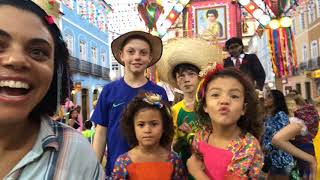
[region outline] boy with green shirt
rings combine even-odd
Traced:
[[[161,80],[167,82],[171,86],[180,90],[183,92],[183,100],[177,103],[172,106],[172,114],[174,123],[176,130],[173,146],[173,148],[181,157],[185,165],[187,160],[191,155],[191,148],[190,144],[192,140],[192,135],[196,128],[195,100],[196,92],[198,84],[200,81],[199,73],[201,69],[206,68],[208,64],[215,62],[221,62],[223,58],[221,49],[217,46],[208,44],[208,42],[200,39],[182,38],[177,38],[169,41],[164,47],[163,55],[157,66]]]

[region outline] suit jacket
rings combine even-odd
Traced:
[[[245,55],[240,66],[240,71],[246,74],[253,80],[256,85],[256,88],[260,90],[263,90],[264,83],[266,78],[266,75],[262,65],[261,64],[258,58],[255,54],[245,54]],[[224,59],[224,67],[235,67],[235,65],[231,59],[231,57],[227,57],[229,58]]]

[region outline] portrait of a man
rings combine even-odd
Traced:
[[[224,6],[215,6],[217,7],[201,8],[195,10],[196,19],[195,17],[196,23],[196,33],[201,37],[207,40],[214,39],[222,40],[227,38],[226,35],[227,34],[226,27],[226,7]]]

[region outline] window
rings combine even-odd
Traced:
[[[97,48],[96,47],[92,47],[91,50],[92,62],[93,64],[97,64]]]
[[[80,60],[86,60],[86,42],[82,40],[80,42],[80,49],[79,47],[80,51]]]
[[[106,58],[106,53],[107,52],[103,51],[101,53],[101,64],[105,64]]]
[[[112,64],[112,70],[114,71],[118,71],[119,67],[119,65],[117,64]]]
[[[304,12],[301,12],[300,15],[300,23],[301,31],[305,29],[305,25]]]
[[[315,40],[311,42],[311,57],[312,59],[316,59],[318,56],[318,45],[317,40]]]
[[[304,45],[303,46],[302,52],[303,51],[302,53],[303,57],[302,58],[303,62],[307,62],[308,58],[307,51],[307,47],[308,46]]]
[[[309,16],[309,24],[315,21],[314,5],[314,4],[313,0],[310,0],[309,3],[308,7],[309,11],[308,16],[309,14],[308,18]]]
[[[70,55],[73,55],[73,36],[70,34],[66,34],[64,38],[65,40],[65,42],[69,51]]]

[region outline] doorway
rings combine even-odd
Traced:
[[[81,105],[82,113],[83,121],[86,121],[88,118],[88,89],[82,89],[81,92]]]

